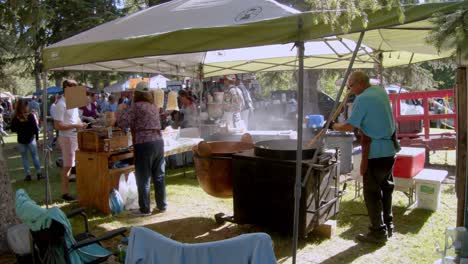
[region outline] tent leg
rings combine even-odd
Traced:
[[[45,199],[46,209],[51,202],[50,191],[49,178],[48,171],[50,159],[50,154],[51,152],[47,143],[48,128],[47,125],[47,110],[48,106],[47,93],[48,82],[47,75],[47,71],[43,71],[43,93],[42,95],[43,107],[42,111],[43,115],[43,122],[42,126],[43,130],[43,155],[44,169],[43,174],[45,181]]]
[[[199,65],[198,74],[199,88],[199,97],[198,108],[197,113],[198,111],[198,117],[200,117],[201,113],[202,106],[203,100],[203,88],[204,90],[203,83],[203,65],[201,64]],[[201,135],[202,126],[202,122],[201,118],[198,118],[198,123],[200,134]]]
[[[304,78],[304,42],[297,42],[296,45],[298,49],[299,64],[298,75],[298,96],[297,129],[297,140],[296,163],[294,193],[294,197],[295,201],[294,205],[293,240],[293,254],[292,263],[295,264],[296,262],[296,256],[298,244],[299,222],[299,211],[301,192],[302,158],[303,116],[303,100]]]
[[[303,110],[303,100],[304,78],[303,69],[304,71],[304,43],[301,42],[296,43],[298,50],[299,61],[298,88],[298,109],[297,132],[297,139],[296,166],[294,197],[295,201],[294,210],[293,244],[292,264],[296,264],[296,256],[298,243],[299,215],[299,210],[301,193],[302,159],[302,132]],[[332,115],[336,108],[340,99],[348,78],[351,72],[355,60],[363,39],[365,32],[361,32],[361,33],[349,65],[346,72],[332,110],[331,115]],[[327,120],[326,126],[322,129],[328,129],[331,116]],[[315,161],[318,153],[316,151],[312,160]],[[322,142],[320,138],[318,142]]]

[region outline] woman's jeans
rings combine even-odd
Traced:
[[[28,158],[28,152],[30,152],[32,157],[34,166],[36,170],[36,173],[40,173],[40,164],[39,160],[37,146],[35,138],[31,143],[27,144],[18,144],[18,149],[21,155],[23,165],[26,175],[30,175],[30,170]]]
[[[150,206],[150,180],[152,177],[155,193],[155,197],[157,208],[160,210],[165,210],[167,205],[166,203],[165,180],[165,170],[164,147],[164,142],[162,139],[157,141],[137,144],[134,145],[135,167],[136,180],[138,191],[138,198],[140,210],[143,213],[149,213],[151,209]]]

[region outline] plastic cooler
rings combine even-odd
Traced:
[[[395,162],[393,172],[394,177],[407,178],[412,178],[424,169],[425,159],[425,149],[423,148],[401,147],[403,148],[397,153]]]
[[[441,184],[449,172],[442,170],[425,169],[414,178],[416,186],[417,209],[418,208],[426,209],[436,211],[440,204]]]
[[[307,114],[306,119],[308,119],[308,128],[320,128],[323,126],[324,120],[324,116],[322,115],[308,115]]]

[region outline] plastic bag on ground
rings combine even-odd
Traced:
[[[25,224],[20,224],[9,227],[7,230],[7,240],[9,248],[16,254],[19,255],[23,255],[31,253],[31,247],[30,234],[29,227]]]
[[[121,196],[125,204],[127,199],[128,187],[127,182],[124,174],[121,174],[119,181],[118,190]]]
[[[111,210],[111,213],[114,215],[120,214],[124,209],[124,202],[120,194],[116,189],[112,189],[109,196],[109,206]]]
[[[139,208],[138,199],[138,193],[135,176],[134,172],[130,172],[128,176],[127,184],[128,188],[126,200],[125,205],[125,209],[128,210],[137,209]]]

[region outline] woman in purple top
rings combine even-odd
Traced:
[[[134,103],[129,107],[125,104],[120,104],[116,115],[117,125],[123,129],[130,128],[133,136],[136,181],[138,190],[139,210],[134,212],[133,215],[143,216],[151,214],[150,201],[150,177],[153,180],[157,210],[156,212],[164,212],[167,206],[166,202],[165,185],[165,171],[164,144],[160,130],[161,128],[159,116],[159,112],[153,102],[153,95],[149,90],[146,82],[140,82],[137,86],[134,93]]]
[[[85,106],[79,108],[80,112],[82,112],[81,116],[84,121],[91,121],[97,118],[98,117],[97,106],[95,102],[93,102],[93,98],[92,100],[93,95],[90,95],[88,98],[88,104]]]

